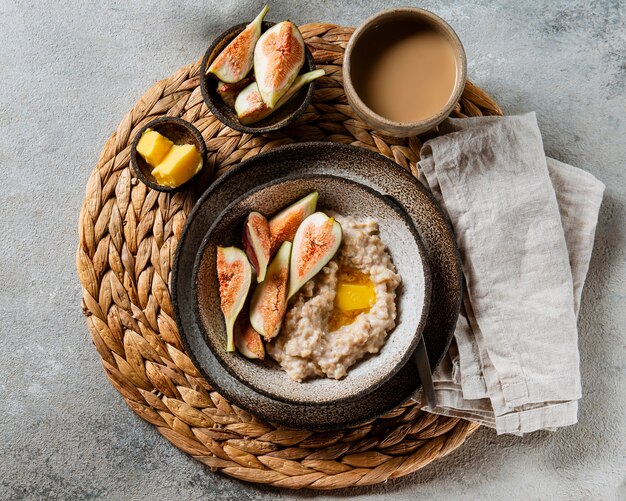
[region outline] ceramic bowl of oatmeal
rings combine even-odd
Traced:
[[[249,192],[229,205],[210,228],[198,252],[193,275],[193,305],[196,318],[207,344],[224,368],[243,383],[258,392],[284,402],[311,405],[353,400],[364,397],[392,377],[411,357],[425,324],[428,313],[431,287],[430,276],[421,240],[410,219],[395,201],[362,184],[329,174],[312,174],[278,179]],[[255,210],[269,218],[294,202],[315,191],[319,193],[316,210],[331,216],[341,225],[342,235],[341,245],[332,259],[290,298],[278,335],[264,344],[264,360],[247,358],[240,353],[226,351],[226,327],[220,308],[219,283],[217,271],[217,247],[233,246],[242,247],[242,231],[247,215]],[[353,309],[343,307],[352,297],[344,291],[358,290],[370,296],[367,308]],[[240,315],[249,315],[245,308]],[[253,278],[252,289],[257,285]]]

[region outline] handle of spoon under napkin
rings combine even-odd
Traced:
[[[421,335],[419,342],[414,353],[415,360],[417,365],[419,375],[424,393],[428,404],[428,408],[432,410],[436,407],[437,402],[430,366],[428,355],[423,337]]]

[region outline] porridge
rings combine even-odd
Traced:
[[[348,369],[365,355],[377,353],[385,343],[388,333],[395,327],[396,311],[396,290],[401,282],[384,244],[378,235],[378,224],[374,218],[358,219],[333,215],[343,229],[342,244],[334,258],[312,279],[307,282],[293,298],[278,335],[266,348],[268,354],[279,363],[292,379],[299,381],[314,377],[324,377],[339,379],[346,376]],[[339,297],[337,291],[342,290],[358,290],[360,294],[368,294],[371,300],[367,308],[338,312]],[[355,289],[346,288],[346,283],[361,285]]]

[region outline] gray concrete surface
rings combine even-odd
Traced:
[[[258,11],[261,2],[231,0],[78,2],[0,0],[0,411],[0,499],[285,499],[314,497],[314,493],[294,493],[247,485],[211,472],[166,442],[153,428],[135,416],[106,381],[80,312],[80,290],[74,267],[78,215],[87,178],[107,137],[130,107],[152,83],[199,57],[215,34]],[[626,121],[626,8],[623,1],[530,2],[515,0],[433,0],[419,3],[448,19],[466,45],[471,78],[490,92],[509,114],[536,109],[548,154],[588,170],[608,185],[579,323],[584,391],[578,425],[555,433],[538,433],[522,438],[498,437],[490,430],[479,431],[459,451],[407,478],[380,486],[319,495],[321,499],[520,499],[626,499],[625,419],[626,237]],[[391,3],[375,0],[347,2],[272,1],[270,19],[290,18],[300,23],[318,20],[354,25]]]

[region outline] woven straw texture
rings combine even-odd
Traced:
[[[160,115],[179,116],[193,123],[202,132],[218,176],[239,162],[280,145],[300,141],[322,140],[341,142],[373,150],[387,156],[415,175],[421,142],[436,135],[436,131],[406,139],[393,138],[374,131],[355,117],[345,99],[341,76],[343,52],[353,29],[326,24],[307,24],[300,28],[318,66],[324,68],[327,76],[320,79],[311,106],[294,125],[283,131],[257,136],[243,134],[226,127],[208,112],[199,88],[199,61],[183,68],[150,88],[123,120],[106,143],[86,187],[86,198],[80,214],[77,270],[83,289],[82,304],[91,338],[101,358],[106,377],[138,415],[155,426],[174,445],[213,469],[242,480],[294,489],[333,489],[374,484],[409,474],[459,447],[478,425],[465,421],[423,413],[412,401],[368,423],[341,431],[321,433],[285,428],[263,421],[229,403],[208,385],[183,350],[173,317],[168,284],[176,245],[186,218],[199,194],[184,192],[173,194],[154,192],[136,180],[129,167],[130,144],[138,128]],[[497,104],[469,81],[453,115],[459,117],[502,114]]]

